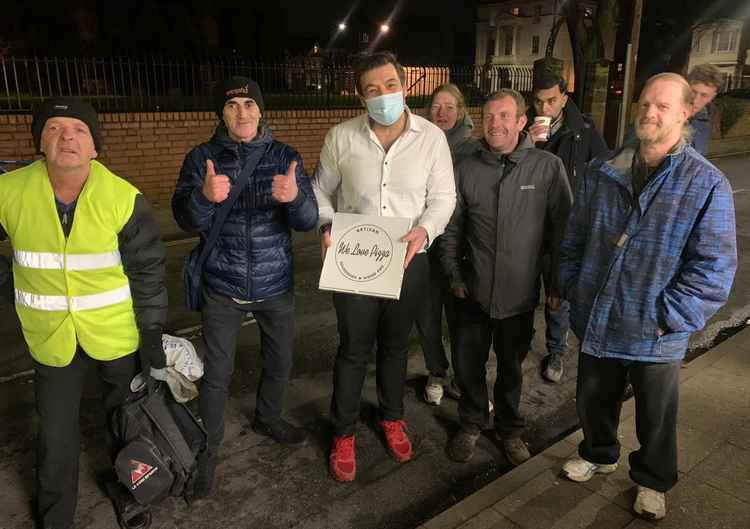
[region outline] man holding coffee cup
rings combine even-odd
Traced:
[[[548,70],[535,73],[533,88],[533,105],[529,113],[529,124],[528,131],[534,142],[536,147],[550,152],[558,156],[565,166],[571,189],[575,190],[577,175],[583,175],[586,164],[592,159],[608,152],[608,148],[602,136],[596,129],[591,119],[583,115],[567,94],[567,83],[561,76]],[[545,306],[546,340],[547,356],[543,362],[542,377],[551,382],[559,383],[563,374],[562,355],[566,352],[569,323],[569,304],[563,300],[558,310],[552,310],[549,306]],[[545,286],[550,284],[550,274],[557,272],[545,266],[544,279]]]

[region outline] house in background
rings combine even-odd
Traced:
[[[691,52],[689,58],[688,71],[697,65],[707,63],[715,65],[724,73],[725,79],[724,91],[737,88],[750,88],[750,33],[750,20],[725,19],[699,23],[693,27]]]
[[[556,1],[552,0],[503,0],[478,6],[478,13],[476,29],[476,42],[475,65],[498,66],[505,65],[531,71],[534,61],[544,57],[550,33],[560,14],[555,12]],[[567,27],[563,21],[555,43],[553,57],[563,60],[563,74],[568,81],[568,87],[572,92],[575,88],[575,78],[573,66],[573,53]],[[584,11],[584,16],[594,18],[596,7],[596,1],[579,0],[579,4]],[[605,42],[605,49],[613,49],[614,40],[609,47]],[[605,37],[614,39],[615,35]]]

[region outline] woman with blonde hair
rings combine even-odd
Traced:
[[[416,321],[427,369],[429,373],[424,394],[426,402],[433,405],[439,405],[444,395],[457,399],[460,397],[460,389],[453,377],[448,375],[449,363],[442,339],[442,315],[444,305],[451,339],[451,351],[454,338],[453,297],[439,261],[439,248],[440,237],[430,245],[428,252],[430,267],[430,283],[429,294]],[[454,166],[461,160],[475,152],[478,141],[472,134],[474,123],[467,112],[464,98],[458,87],[450,82],[440,86],[432,93],[428,119],[444,131],[453,157]]]

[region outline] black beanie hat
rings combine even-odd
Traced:
[[[254,100],[262,112],[264,111],[264,104],[262,94],[259,85],[254,81],[246,77],[235,76],[222,81],[217,87],[215,98],[216,112],[219,117],[223,117],[223,109],[227,101],[236,97],[246,97]]]
[[[42,131],[47,120],[53,117],[67,117],[79,119],[87,125],[92,136],[96,150],[100,152],[102,145],[99,124],[97,114],[93,107],[87,102],[76,98],[66,97],[47,99],[41,105],[35,109],[31,126],[31,130],[35,148],[37,153],[41,154],[40,145]]]

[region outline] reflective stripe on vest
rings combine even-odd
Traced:
[[[129,284],[116,289],[92,295],[78,296],[74,296],[69,298],[65,296],[55,296],[41,295],[30,293],[15,289],[15,295],[16,303],[25,307],[38,310],[49,311],[69,311],[74,312],[101,308],[117,304],[131,298]]]
[[[60,253],[40,252],[22,251],[18,250],[14,252],[14,261],[25,268],[40,269],[66,269],[72,271],[93,270],[113,267],[121,264],[121,258],[119,250],[95,254],[69,254],[67,257],[67,266],[65,266],[65,256]]]

